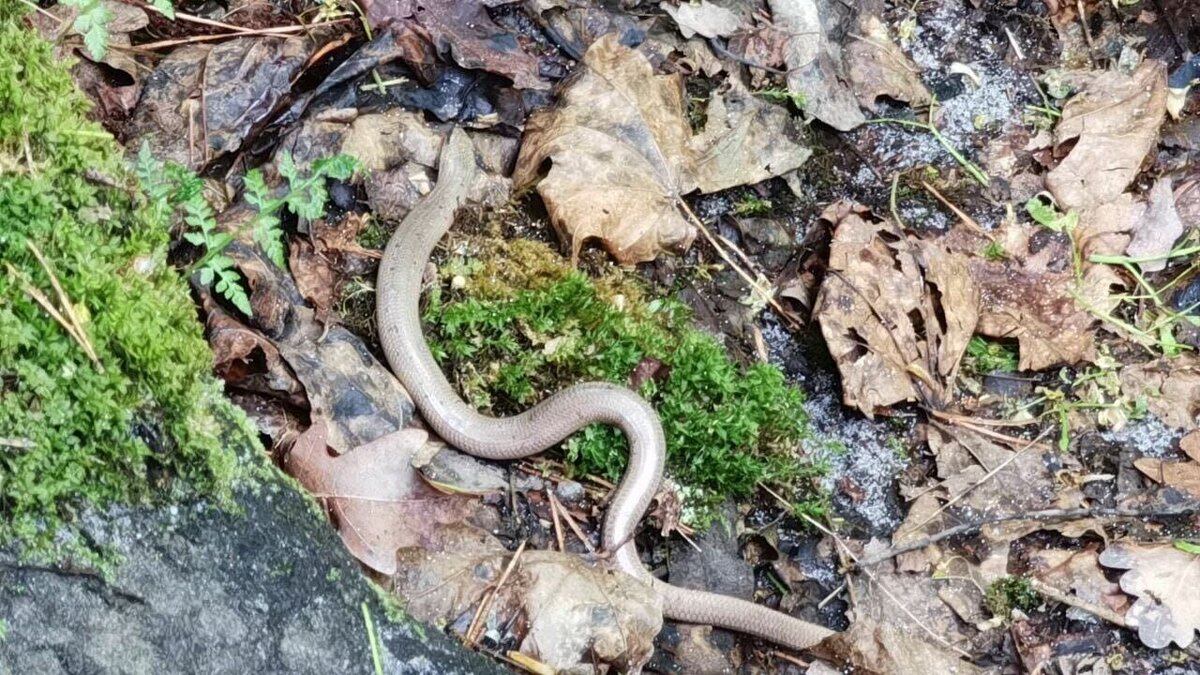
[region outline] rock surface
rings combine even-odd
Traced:
[[[0,642],[0,673],[74,674],[141,673],[375,673],[361,605],[367,603],[381,642],[385,673],[479,673],[502,672],[492,661],[465,651],[433,627],[390,623],[380,602],[332,530],[286,482],[276,478],[255,492],[243,491],[238,498],[243,513],[227,513],[202,502],[162,508],[119,509],[85,518],[84,535],[124,557],[109,583],[92,570],[24,563],[9,550],[0,551],[0,616],[8,630]]]

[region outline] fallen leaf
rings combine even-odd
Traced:
[[[843,669],[850,667],[857,673],[873,675],[892,675],[900,673],[941,673],[961,675],[982,675],[986,671],[964,660],[947,646],[935,643],[932,638],[915,625],[913,620],[896,608],[885,618],[857,618],[848,630],[829,637],[810,650],[814,654],[838,664]],[[937,634],[952,638],[952,633],[942,633],[937,625],[930,626]],[[927,594],[940,604],[935,592],[926,589]],[[949,621],[957,623],[956,617],[948,616]]]
[[[1125,251],[1126,255],[1136,258],[1162,256],[1160,259],[1138,263],[1144,272],[1155,272],[1164,269],[1167,263],[1165,256],[1173,247],[1176,241],[1184,232],[1184,225],[1176,210],[1174,193],[1170,176],[1163,176],[1156,181],[1148,196],[1148,203],[1145,212],[1134,227],[1132,239]]]
[[[1119,585],[1107,579],[1099,563],[1099,555],[1093,544],[1083,549],[1043,549],[1029,554],[1030,574],[1051,586],[1065,592],[1069,592],[1087,603],[1123,613],[1130,603],[1127,597],[1121,593]],[[1093,616],[1075,608],[1068,608],[1068,618],[1080,618]],[[1074,611],[1079,616],[1071,616]]]
[[[757,183],[793,170],[804,164],[812,152],[799,143],[799,134],[789,113],[782,107],[768,103],[757,97],[736,79],[731,79],[714,92],[706,110],[706,123],[702,132],[691,141],[695,159],[694,175],[700,192],[709,193],[740,185]]]
[[[998,235],[1010,257],[1002,261],[992,261],[976,255],[970,262],[971,275],[981,294],[978,333],[984,336],[1019,340],[1019,370],[1039,370],[1060,365],[1069,365],[1092,360],[1096,354],[1095,327],[1099,321],[1089,308],[1097,313],[1111,312],[1118,302],[1112,289],[1123,287],[1124,282],[1110,266],[1086,264],[1078,280],[1072,267],[1071,243],[1066,237],[1052,238],[1028,225],[1015,225],[1007,228]]]
[[[490,546],[470,541],[464,546],[451,537],[443,550],[402,549],[393,583],[396,592],[409,600],[405,607],[415,618],[432,623],[446,623],[463,633],[478,611],[478,603],[490,587],[495,589],[483,620],[484,626],[515,626],[520,652],[562,672],[591,672],[594,666],[608,664],[622,672],[636,672],[653,655],[654,639],[662,627],[662,600],[649,586],[628,575],[590,566],[577,556],[550,551],[523,551],[503,585],[496,585],[512,561],[513,553],[482,551]],[[574,671],[586,663],[588,671]]]
[[[797,143],[791,120],[784,109],[756,98],[737,82],[728,82],[710,102],[705,132],[693,138],[686,120],[682,79],[677,75],[657,76],[648,60],[637,51],[622,46],[616,34],[597,39],[585,56],[585,68],[563,92],[557,107],[531,116],[513,176],[517,190],[536,185],[557,231],[576,257],[584,242],[597,237],[622,265],[653,260],[662,250],[685,249],[697,235],[695,229],[680,213],[681,196],[694,190],[712,191],[766,179],[795,169],[808,157],[808,151]]]
[[[1200,417],[1200,357],[1187,353],[1169,360],[1164,359],[1147,363],[1127,365],[1121,369],[1119,376],[1123,393],[1132,400],[1144,399],[1149,410],[1167,426],[1187,430],[1197,430]]]
[[[309,40],[258,36],[237,38],[214,45],[186,45],[171,52],[145,80],[142,97],[130,121],[126,146],[136,153],[142,139],[148,140],[156,157],[197,169],[215,155],[238,150],[251,130],[270,115],[291,90],[291,81],[303,65],[311,49]]]
[[[698,3],[684,2],[678,6],[663,2],[660,6],[676,23],[685,38],[690,38],[697,34],[709,38],[730,36],[741,28],[741,22],[736,14],[707,0],[702,0]]]
[[[840,131],[848,131],[866,122],[851,88],[839,46],[830,38],[826,22],[836,22],[841,8],[824,0],[771,0],[768,2],[775,27],[787,36],[784,57],[787,67],[787,84],[789,91],[805,96],[805,112]]]
[[[515,87],[521,89],[550,89],[550,83],[540,77],[540,65],[538,59],[522,49],[517,35],[496,24],[488,14],[485,4],[479,0],[458,0],[451,2],[440,0],[372,0],[367,5],[367,16],[374,29],[381,30],[395,23],[415,23],[423,29],[428,40],[441,52],[448,52],[455,63],[467,69],[488,71],[509,78]]]
[[[1063,106],[1061,119],[1055,129],[1055,144],[1060,147],[1073,140],[1075,144],[1066,157],[1046,177],[1046,184],[1063,208],[1081,210],[1110,201],[1123,192],[1139,171],[1143,160],[1156,143],[1159,129],[1165,117],[1167,93],[1165,65],[1149,58],[1130,75],[1115,71],[1086,74],[1079,85],[1079,92]]]
[[[944,405],[964,351],[974,329],[979,298],[964,255],[948,251],[937,244],[912,239],[886,221],[873,220],[864,208],[842,202],[827,208],[822,218],[835,224],[829,258],[829,269],[818,294],[813,311],[843,379],[843,402],[872,416],[877,409],[902,401],[920,399],[933,406]]]
[[[1133,465],[1146,476],[1155,482],[1174,488],[1195,498],[1200,499],[1200,463],[1192,461],[1174,462],[1166,462],[1159,459],[1146,457],[1134,460]]]
[[[885,96],[894,100],[906,102],[915,107],[927,105],[932,97],[920,77],[920,70],[892,40],[887,27],[879,18],[882,8],[876,3],[859,5],[858,34],[848,39],[845,52],[849,80],[861,106],[873,112],[877,110],[877,99]]]
[[[1139,598],[1125,614],[1126,621],[1137,627],[1139,639],[1150,648],[1163,649],[1173,642],[1180,648],[1187,648],[1192,642],[1196,631],[1200,626],[1200,563],[1195,555],[1180,550],[1171,545],[1148,546],[1118,543],[1109,546],[1099,555],[1099,562],[1106,567],[1127,571],[1120,577],[1120,586],[1123,591]]]
[[[331,515],[347,548],[360,561],[383,574],[395,574],[397,550],[412,547],[439,547],[446,526],[462,522],[473,510],[471,499],[439,493],[426,485],[411,465],[412,456],[427,443],[428,433],[417,429],[404,429],[353,449],[339,457],[327,451],[325,422],[318,418],[310,429],[302,434],[286,457],[284,468],[324,505]]]

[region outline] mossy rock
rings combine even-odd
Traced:
[[[20,540],[29,552],[54,558],[85,551],[69,534],[81,508],[203,494],[228,502],[235,479],[244,473],[233,447],[258,447],[244,416],[222,397],[220,386],[211,375],[212,359],[184,279],[167,264],[168,224],[151,220],[116,143],[106,131],[86,118],[89,102],[75,89],[65,64],[56,61],[49,44],[36,37],[25,24],[23,4],[0,2],[0,261],[0,441],[0,540]],[[246,462],[260,464],[257,453],[243,453]]]

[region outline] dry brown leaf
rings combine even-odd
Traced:
[[[1167,462],[1154,458],[1140,458],[1133,461],[1134,466],[1146,476],[1154,482],[1169,486],[1189,495],[1193,498],[1200,499],[1200,463],[1192,461],[1174,462]]]
[[[1167,262],[1165,255],[1173,248],[1175,242],[1184,232],[1184,225],[1176,210],[1174,193],[1170,176],[1163,176],[1156,181],[1148,196],[1148,201],[1145,211],[1134,227],[1132,238],[1124,253],[1131,257],[1144,257],[1165,256],[1161,259],[1138,263],[1142,270],[1148,272],[1160,271],[1166,267]]]
[[[691,141],[695,159],[694,175],[700,192],[709,193],[740,185],[757,183],[793,170],[803,165],[812,152],[798,142],[799,131],[795,128],[789,113],[782,107],[768,103],[757,97],[737,80],[731,79],[714,93],[706,109],[706,124],[702,132]]]
[[[848,79],[839,45],[829,37],[826,22],[836,22],[842,7],[824,0],[769,0],[769,5],[774,25],[786,37],[784,56],[788,71],[787,82],[789,90],[805,97],[805,112],[840,131],[846,131],[863,124],[866,120],[848,83]]]
[[[1200,357],[1188,352],[1172,359],[1125,366],[1119,374],[1123,393],[1133,400],[1145,398],[1148,409],[1166,425],[1190,431],[1198,428],[1197,420],[1200,416]]]
[[[1109,546],[1099,557],[1099,562],[1106,567],[1128,571],[1121,576],[1120,586],[1123,591],[1139,598],[1125,614],[1126,621],[1137,627],[1139,639],[1148,647],[1161,650],[1173,642],[1180,648],[1187,648],[1192,642],[1196,631],[1200,626],[1200,560],[1197,556],[1180,550],[1171,545],[1146,546],[1118,543]]]
[[[977,257],[970,260],[971,275],[981,292],[980,317],[977,332],[988,337],[1015,338],[1019,341],[1019,370],[1036,370],[1093,360],[1095,356],[1095,327],[1098,321],[1088,307],[1099,313],[1111,311],[1117,303],[1112,288],[1123,286],[1123,281],[1109,265],[1085,265],[1081,280],[1077,280],[1071,265],[1072,255],[1070,242],[1064,237],[1037,242],[1036,248],[1030,244],[1038,232],[1030,225],[1017,225],[1005,229],[1000,236],[1010,257],[999,262]]]
[[[680,77],[655,75],[647,59],[620,44],[617,35],[604,35],[588,49],[580,77],[564,89],[558,107],[530,117],[514,176],[518,189],[535,183],[553,222],[576,256],[585,240],[599,237],[616,259],[625,264],[652,260],[662,249],[687,248],[697,234],[676,207],[680,196],[695,188],[690,169],[694,161],[688,145],[690,134],[684,114],[683,89]],[[548,160],[549,172],[539,181],[539,172]]]
[[[473,510],[472,500],[459,496],[450,496],[437,492],[424,483],[411,464],[412,457],[428,440],[427,432],[416,429],[405,429],[388,435],[336,457],[327,451],[325,422],[319,418],[310,429],[302,434],[286,458],[284,468],[327,508],[348,550],[364,564],[384,574],[395,574],[397,551],[404,547],[439,547],[446,526],[462,522]]]
[[[652,655],[654,638],[662,628],[662,601],[652,589],[631,576],[586,565],[578,556],[549,551],[524,551],[504,584],[496,589],[484,625],[512,625],[517,618],[519,648],[523,653],[562,672],[593,672],[569,670],[584,663],[607,664],[623,672],[636,672]],[[442,550],[407,549],[400,552],[394,583],[396,592],[409,600],[405,608],[420,620],[448,624],[462,632],[477,612],[477,603],[487,589],[494,588],[514,555],[477,540],[478,533],[466,532],[460,537],[448,537]]]
[[[1160,61],[1147,60],[1131,75],[1110,71],[1084,76],[1079,93],[1064,105],[1061,118],[1055,130],[1055,146],[1077,141],[1069,154],[1046,176],[1046,184],[1063,208],[1081,211],[1112,200],[1123,192],[1139,171],[1143,160],[1156,142],[1159,129],[1165,117],[1167,92],[1165,67]]]
[[[550,83],[540,77],[538,59],[521,48],[517,35],[496,24],[490,17],[484,3],[479,0],[371,0],[366,3],[367,16],[373,27],[381,33],[390,25],[419,25],[427,39],[440,51],[449,53],[455,63],[464,68],[483,70],[505,76],[519,89],[549,89]]]
[[[1081,600],[1095,606],[1105,607],[1121,613],[1130,605],[1127,596],[1121,593],[1119,585],[1107,579],[1099,563],[1099,554],[1093,546],[1082,549],[1043,549],[1029,554],[1030,574],[1055,588],[1073,594]]]
[[[888,222],[872,220],[864,208],[842,202],[829,207],[821,217],[836,224],[830,248],[829,269],[815,302],[813,316],[820,321],[822,332],[842,376],[844,403],[871,415],[878,409],[901,401],[919,399],[933,406],[942,405],[957,373],[958,364],[974,329],[979,299],[964,255],[948,251],[936,243],[920,242],[906,236]]]
[[[688,247],[697,233],[679,211],[681,196],[696,189],[718,190],[779,175],[800,166],[809,153],[794,141],[789,115],[781,108],[755,98],[739,84],[731,83],[710,102],[706,132],[693,138],[686,120],[682,81],[678,75],[657,76],[645,56],[621,45],[617,35],[607,35],[594,42],[585,55],[586,66],[563,92],[559,105],[531,116],[513,177],[518,190],[535,184],[560,235],[576,256],[586,240],[597,238],[621,264],[631,264],[654,259],[661,251]]]
[[[934,673],[950,675],[983,675],[987,671],[964,660],[955,652],[926,640],[922,632],[901,622],[903,618],[889,621],[856,620],[847,631],[826,639],[810,651],[837,664],[842,668],[851,667],[853,672],[868,675],[894,675],[902,673]]]
[[[698,34],[706,38],[725,37],[738,32],[741,28],[741,21],[735,13],[705,0],[695,3],[687,1],[677,6],[665,2],[660,6],[676,23],[685,38],[690,38]]]
[[[931,96],[920,77],[920,70],[891,39],[886,24],[881,21],[874,7],[859,6],[858,35],[849,39],[845,51],[849,79],[861,106],[873,112],[877,110],[877,100],[884,96],[895,100],[907,102],[915,107],[929,104]]]

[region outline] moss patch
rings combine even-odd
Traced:
[[[498,414],[513,414],[572,383],[595,380],[626,384],[633,382],[660,413],[668,444],[668,471],[683,484],[695,505],[751,492],[761,480],[789,489],[803,509],[820,511],[825,500],[811,479],[825,471],[804,449],[811,440],[801,390],[788,385],[776,367],[759,363],[743,370],[731,361],[721,343],[693,327],[688,309],[676,300],[651,299],[637,281],[618,271],[593,280],[570,268],[563,259],[542,243],[520,240],[476,242],[468,254],[454,256],[441,267],[443,283],[433,291],[425,314],[426,332],[434,354],[469,402]],[[614,428],[594,424],[566,442],[567,458],[576,470],[615,479],[623,472],[628,452],[624,437]]]
[[[237,455],[227,447],[257,447],[242,415],[220,396],[220,387],[211,376],[212,359],[184,281],[166,264],[167,223],[154,221],[140,200],[112,136],[85,118],[89,104],[75,88],[63,63],[56,63],[49,45],[26,29],[19,4],[0,2],[0,258],[6,262],[0,280],[0,443],[0,541],[21,540],[30,551],[51,556],[62,554],[72,538],[60,536],[81,506],[140,501],[200,492],[228,498],[231,481],[239,472]],[[53,278],[60,283],[96,355],[95,363],[78,340],[36,300],[33,288],[58,305]],[[34,250],[44,255],[49,270],[37,261]]]

